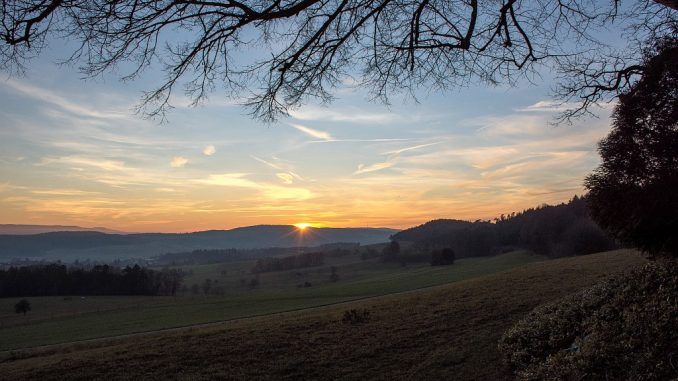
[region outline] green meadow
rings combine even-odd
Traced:
[[[186,285],[198,284],[209,278],[225,291],[223,295],[208,295],[184,293],[174,297],[54,297],[28,298],[33,308],[25,317],[13,313],[13,305],[18,298],[0,299],[0,350],[9,350],[115,336],[252,317],[327,305],[436,286],[504,271],[544,259],[526,252],[518,251],[498,256],[460,259],[452,266],[433,267],[425,263],[403,265],[380,262],[376,260],[361,261],[358,255],[327,259],[325,265],[318,267],[260,274],[258,287],[254,289],[242,284],[240,279],[255,277],[249,271],[253,262],[182,267],[191,274],[185,281]],[[334,283],[330,280],[331,266],[336,266],[340,279]],[[307,281],[311,287],[301,287]]]

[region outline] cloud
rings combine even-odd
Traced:
[[[230,173],[226,174],[210,174],[207,179],[199,179],[194,181],[203,184],[220,186],[256,189],[262,193],[263,197],[275,200],[306,200],[315,196],[309,189],[282,186],[256,182],[245,178],[249,174],[243,173]]]
[[[305,181],[302,176],[294,172],[291,166],[283,163],[283,164],[274,163],[255,156],[253,155],[249,155],[254,159],[259,162],[269,167],[278,171],[285,171],[276,173],[276,176],[282,180],[286,184],[292,184],[294,179],[301,181]],[[281,160],[273,156],[274,160],[279,161]]]
[[[382,154],[386,155],[398,155],[404,152],[415,150],[435,145],[441,144],[442,142],[440,142],[442,141],[424,144],[408,147],[402,148],[397,150],[389,151]]]
[[[315,138],[320,139],[327,141],[333,140],[333,137],[328,133],[323,131],[317,130],[298,124],[290,123],[289,125],[294,128],[310,136]]]
[[[102,112],[92,108],[85,107],[79,104],[72,102],[58,94],[49,90],[28,84],[13,79],[9,79],[2,82],[9,87],[24,95],[56,106],[64,111],[83,117],[101,119],[117,119],[126,118],[128,113],[121,111],[112,111]]]
[[[252,158],[274,169],[279,170],[285,170],[280,165],[267,161],[261,158],[257,157],[253,155],[250,155]]]
[[[254,188],[258,188],[258,184],[252,181],[245,179],[246,173],[231,173],[227,174],[213,174],[209,175],[207,179],[200,179],[195,181],[203,184],[223,186],[237,187]]]
[[[365,165],[361,164],[357,167],[359,168],[353,173],[356,174],[361,174],[378,171],[381,170],[392,167],[394,163],[390,161],[386,161],[386,162],[375,163],[375,164],[365,166]]]
[[[215,154],[216,153],[216,149],[214,145],[210,144],[203,149],[203,154],[207,156],[211,156]]]
[[[386,152],[382,153],[382,155],[387,155],[388,157],[386,161],[373,164],[369,165],[360,164],[354,173],[355,175],[378,171],[392,167],[395,163],[396,160],[402,153],[419,149],[435,145],[442,143],[441,141],[437,142],[429,143],[406,147],[399,149]]]
[[[294,178],[301,181],[305,181],[305,179],[300,175],[294,172],[290,171],[288,172],[286,172]]]
[[[308,143],[326,143],[347,142],[376,142],[378,143],[385,142],[409,141],[413,139],[405,138],[376,138],[374,139],[337,139],[327,140],[311,141]]]
[[[35,164],[37,166],[43,166],[55,163],[60,164],[66,164],[76,166],[75,168],[79,168],[82,166],[92,167],[108,171],[123,171],[127,169],[123,161],[115,160],[108,160],[96,159],[78,156],[67,156],[65,157],[51,157],[43,158],[40,162]]]
[[[547,112],[552,113],[565,111],[569,109],[576,108],[578,105],[574,103],[551,101],[553,100],[544,100],[535,103],[529,106],[522,108],[516,109],[517,112]]]
[[[477,133],[486,138],[517,138],[521,140],[529,137],[534,138],[538,136],[543,136],[548,134],[550,129],[556,128],[548,125],[548,120],[542,115],[537,115],[513,114],[515,115],[495,116],[485,116],[467,119],[461,122],[461,125],[476,128]]]
[[[98,192],[85,191],[77,189],[49,189],[45,190],[32,190],[29,192],[36,195],[55,196],[67,196],[82,197],[86,197],[101,194]]]
[[[188,163],[188,159],[184,157],[180,156],[176,156],[175,158],[174,156],[170,163],[171,167],[175,168],[179,168],[183,167]]]
[[[358,109],[342,110],[331,110],[326,108],[314,107],[304,107],[303,109],[290,111],[290,115],[296,119],[300,120],[315,121],[346,122],[368,124],[383,124],[395,122],[403,117],[393,113],[379,113],[359,111]]]
[[[277,173],[276,176],[282,180],[285,184],[292,184],[293,182],[294,177],[292,174],[286,173]]]

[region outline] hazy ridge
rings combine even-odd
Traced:
[[[202,249],[252,249],[272,247],[288,247],[317,246],[330,243],[345,242],[368,244],[386,242],[397,230],[384,228],[307,228],[302,234],[297,227],[286,225],[261,225],[227,230],[215,230],[187,233],[160,233],[110,234],[97,231],[64,231],[35,234],[8,234],[0,235],[0,258],[31,258],[60,259],[65,260],[79,258],[145,258],[168,252]]]

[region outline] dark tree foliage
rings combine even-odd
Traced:
[[[262,258],[257,261],[251,272],[254,273],[282,271],[300,268],[318,266],[322,265],[324,262],[324,253],[320,252],[312,252],[310,253],[302,253],[297,255],[281,257]]]
[[[431,0],[335,0],[242,1],[55,0],[12,0],[0,2],[0,64],[20,72],[26,60],[34,56],[51,41],[57,38],[75,42],[76,48],[66,60],[78,64],[86,75],[93,76],[118,69],[127,70],[122,76],[130,81],[150,66],[163,66],[165,76],[159,85],[144,96],[141,107],[150,115],[161,114],[169,107],[172,93],[180,88],[197,104],[217,87],[225,88],[228,96],[249,106],[253,115],[270,121],[311,97],[330,102],[333,88],[350,79],[369,90],[374,98],[387,102],[392,93],[457,87],[475,81],[491,84],[513,82],[518,76],[533,74],[540,64],[556,67],[564,82],[557,94],[580,102],[569,115],[585,112],[591,104],[614,97],[617,91],[628,87],[644,69],[638,62],[637,43],[674,32],[678,3],[674,0],[636,1],[626,5],[616,0],[599,1],[579,0],[560,1],[538,0],[523,1]],[[627,49],[616,49],[600,42],[599,35],[617,24],[626,31]]]
[[[339,281],[340,278],[338,272],[338,268],[335,266],[331,266],[331,270],[330,279],[331,282],[335,282]]]
[[[434,250],[431,255],[431,266],[442,266],[454,264],[455,258],[456,260],[454,251],[450,248],[444,248],[441,250]]]
[[[393,240],[382,249],[382,259],[386,262],[391,262],[399,260],[400,250],[400,245],[397,241]]]
[[[598,223],[620,240],[653,255],[664,253],[678,257],[678,40],[672,39],[659,42],[654,52],[649,53],[645,63],[646,71],[642,78],[627,92],[621,96],[614,112],[612,132],[598,145],[603,162],[586,180],[592,214]]]
[[[207,295],[211,289],[212,287],[212,280],[208,278],[206,279],[205,279],[201,287],[204,294]]]
[[[498,218],[492,223],[485,221],[434,220],[420,226],[402,231],[394,235],[393,239],[415,243],[412,250],[419,250],[428,255],[433,251],[447,247],[453,249],[457,258],[494,255],[504,251],[520,248],[526,249],[551,257],[588,254],[613,249],[616,245],[601,228],[596,225],[591,219],[585,198],[575,196],[569,203],[555,206],[545,205]]]
[[[136,265],[122,269],[106,265],[94,267],[90,270],[79,268],[72,268],[59,264],[50,264],[21,267],[11,267],[6,270],[0,270],[0,297],[74,295],[174,295],[181,284],[183,273],[179,270],[170,270],[156,271],[140,267]]]
[[[20,301],[15,304],[14,309],[17,314],[21,313],[25,316],[27,312],[31,310],[31,306],[29,301],[25,299],[21,299]]]

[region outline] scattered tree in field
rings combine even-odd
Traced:
[[[201,287],[204,294],[207,295],[208,295],[212,287],[212,280],[208,278],[206,278]]]
[[[440,250],[434,250],[431,255],[431,266],[437,266],[452,265],[455,260],[455,255],[454,251],[450,248],[444,248]]]
[[[29,301],[25,299],[21,299],[20,301],[16,303],[14,307],[15,311],[17,314],[21,313],[25,316],[27,312],[31,310],[31,306]]]
[[[379,253],[374,247],[370,246],[366,247],[364,251],[362,251],[361,256],[361,260],[365,261],[366,260],[373,258],[379,257]]]
[[[507,0],[502,2],[467,0],[432,1],[426,0],[363,0],[215,1],[95,1],[28,0],[3,2],[0,8],[0,63],[12,70],[22,70],[26,60],[37,54],[51,41],[57,38],[74,41],[75,51],[68,58],[79,65],[86,75],[93,76],[122,67],[130,69],[122,78],[133,79],[150,66],[162,64],[166,76],[158,86],[143,97],[141,107],[150,115],[162,114],[169,106],[172,92],[180,88],[197,104],[217,87],[228,89],[226,95],[249,106],[253,115],[270,121],[311,97],[327,101],[332,99],[332,90],[344,80],[353,78],[375,98],[387,102],[390,95],[397,92],[413,93],[418,89],[446,89],[477,81],[490,84],[515,82],[516,76],[529,75],[542,65],[556,68],[565,81],[556,93],[563,98],[581,101],[571,114],[586,112],[591,104],[614,96],[618,90],[628,87],[643,70],[636,48],[638,42],[673,32],[678,5],[675,0],[636,1],[622,7],[619,1],[584,1]],[[628,47],[619,49],[607,46],[596,37],[615,24],[626,31]]]
[[[400,245],[397,241],[393,240],[390,243],[382,249],[382,256],[384,261],[387,262],[397,261],[400,253]]]
[[[338,268],[335,266],[331,266],[331,270],[330,281],[333,282],[337,282],[339,279]]]
[[[198,295],[200,293],[201,287],[197,284],[193,284],[191,287],[191,293],[194,295]]]
[[[260,284],[260,280],[257,278],[252,278],[249,283],[249,285],[248,285],[250,289],[254,289],[258,288]]]
[[[658,43],[654,52],[649,53],[644,63],[644,76],[626,92],[619,97],[619,102],[614,111],[612,132],[598,144],[603,163],[586,180],[585,184],[589,191],[588,197],[594,220],[618,239],[653,255],[662,254],[678,255],[678,39],[667,39]]]

